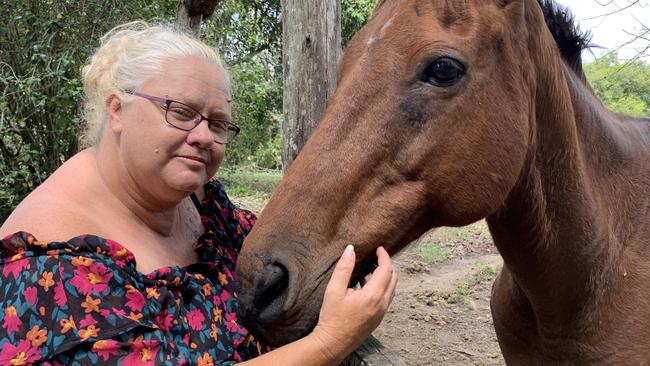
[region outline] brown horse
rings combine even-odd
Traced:
[[[320,124],[283,179],[246,242],[239,261],[241,313],[252,330],[266,340],[281,344],[307,333],[317,320],[323,292],[333,267],[347,243],[356,245],[359,260],[355,279],[368,270],[376,246],[383,245],[393,254],[433,227],[465,225],[486,218],[495,243],[505,264],[492,289],[492,313],[500,346],[508,365],[650,365],[650,120],[637,119],[608,111],[587,85],[579,56],[587,41],[574,27],[570,16],[550,1],[524,0],[385,0],[379,4],[372,19],[353,39],[340,63],[337,89]]]

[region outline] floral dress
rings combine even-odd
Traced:
[[[146,275],[136,270],[136,262],[131,252],[116,241],[91,235],[82,235],[63,242],[44,242],[23,231],[2,239],[0,250],[0,366],[37,364],[58,365],[228,365],[257,356],[266,350],[242,326],[237,317],[237,295],[233,288],[236,259],[244,239],[255,222],[254,214],[233,206],[218,181],[206,184],[206,200],[200,203],[196,200],[206,232],[200,238],[196,246],[199,262],[185,267],[165,267]]]

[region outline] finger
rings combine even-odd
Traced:
[[[387,308],[390,303],[391,303],[396,291],[397,281],[398,283],[398,278],[397,271],[394,270],[392,274],[391,280],[387,290],[386,292],[387,300]]]
[[[345,249],[343,254],[336,265],[334,269],[327,287],[328,289],[336,291],[347,291],[348,286],[355,264],[355,253],[352,245],[348,245]]]
[[[378,262],[378,266],[373,273],[372,276],[364,288],[370,291],[379,291],[383,293],[387,289],[390,284],[392,275],[394,271],[390,258],[390,257],[383,247],[379,247],[377,250]]]

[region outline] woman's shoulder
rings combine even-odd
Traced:
[[[27,231],[44,240],[61,240],[66,239],[81,232],[89,232],[80,229],[91,227],[96,220],[93,214],[93,200],[89,200],[89,192],[80,185],[88,183],[89,173],[91,162],[87,152],[82,152],[69,160],[33,191],[16,207],[0,228],[0,238],[21,231]]]
[[[80,233],[88,233],[87,227],[92,227],[94,219],[86,210],[70,200],[63,194],[42,191],[35,192],[20,203],[3,224],[0,228],[0,238],[22,231],[29,232],[40,238],[50,241],[59,241],[67,239]]]

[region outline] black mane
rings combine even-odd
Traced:
[[[591,33],[587,31],[582,32],[575,23],[573,15],[568,8],[558,5],[554,0],[537,0],[543,11],[546,24],[554,39],[558,47],[563,58],[572,69],[580,75],[583,75],[581,56],[581,52],[590,46]]]

